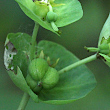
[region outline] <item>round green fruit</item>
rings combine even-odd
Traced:
[[[26,78],[27,84],[29,85],[32,90],[37,86],[37,81],[33,80],[31,76],[28,74]]]
[[[51,22],[55,22],[56,21],[58,17],[57,14],[51,11],[50,10],[47,14],[46,19],[49,23]]]
[[[48,70],[42,80],[42,85],[44,89],[51,89],[52,88],[58,83],[59,79],[59,75],[56,69],[55,69],[51,67],[49,67]]]
[[[35,93],[39,93],[42,88],[42,84],[41,86],[39,81],[34,81],[36,80],[32,79],[32,77],[28,74],[26,78],[26,81],[29,86]]]
[[[100,53],[105,54],[109,54],[110,50],[109,49],[109,45],[106,43],[102,43],[99,47],[99,49]]]
[[[35,3],[35,7],[34,5],[33,10],[37,16],[38,16],[42,19],[46,18],[47,13],[49,10],[47,4],[43,4],[38,1],[33,2]]]
[[[45,60],[41,58],[37,58],[37,59],[32,60],[30,64],[29,65],[29,73],[32,78],[36,81],[38,81],[42,79],[47,71],[49,66],[48,65],[48,64]]]

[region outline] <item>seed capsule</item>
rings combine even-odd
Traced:
[[[30,87],[32,90],[37,86],[37,82],[36,81],[32,79],[32,77],[28,74],[26,78],[27,83]]]
[[[37,58],[37,59],[32,60],[30,64],[29,65],[29,73],[32,78],[37,81],[42,79],[47,71],[49,66],[48,65],[48,64],[45,60],[41,58]]]
[[[58,82],[59,78],[59,74],[58,74],[57,70],[51,67],[49,67],[47,61],[41,58],[37,58],[37,59],[32,60],[30,64],[29,65],[29,74],[28,74],[26,79],[28,84],[33,91],[37,93],[38,92],[43,88],[46,89],[50,89],[54,87]]]
[[[57,70],[51,67],[49,67],[48,70],[42,80],[42,85],[44,89],[50,89],[54,87],[58,82],[59,78],[59,74],[58,74]]]
[[[47,14],[46,19],[49,23],[51,22],[55,22],[56,21],[58,17],[57,14],[51,11],[50,10]]]

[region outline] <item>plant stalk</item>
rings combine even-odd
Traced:
[[[37,42],[36,41],[37,34],[38,32],[39,25],[40,24],[36,23],[35,24],[33,31],[31,43],[30,48],[30,59],[31,61],[34,57],[36,49],[35,46]]]
[[[39,26],[39,24],[35,22],[35,24],[32,35],[31,43],[29,49],[30,47],[30,60],[34,60],[33,59],[35,55],[36,47],[35,47],[37,43],[36,40],[37,35]],[[25,110],[25,109],[30,97],[28,93],[24,93],[24,94],[21,101],[19,106],[17,110]]]
[[[55,21],[54,23],[52,20],[51,25],[54,30],[54,31],[58,32],[59,29],[58,28],[55,23]],[[49,11],[53,12],[53,9],[50,3],[49,5]]]
[[[24,93],[24,94],[21,101],[19,106],[17,110],[25,110],[25,109],[30,97],[28,93]]]
[[[83,65],[81,64],[85,64],[92,61],[97,59],[97,54],[90,56],[79,61],[68,66],[64,68],[57,72],[60,74],[62,74],[72,69],[77,67],[78,66]]]

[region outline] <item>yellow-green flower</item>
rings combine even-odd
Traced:
[[[72,23],[78,20],[82,17],[83,13],[81,5],[79,1],[77,0],[67,0],[69,1],[65,0],[33,0],[35,1],[31,0],[16,0],[16,1],[19,5],[25,14],[30,18],[41,25],[43,27],[57,34],[58,34],[54,28],[58,27],[62,27]],[[58,15],[58,19],[55,21],[55,25],[52,24],[54,23],[51,23],[46,20],[46,16],[49,11],[52,11]],[[55,26],[56,24],[56,27]]]

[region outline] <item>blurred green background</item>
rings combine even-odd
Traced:
[[[62,28],[60,28],[62,32],[61,38],[51,32],[46,30],[41,27],[40,27],[37,40],[39,41],[43,39],[53,41],[58,43],[64,46],[78,57],[82,59],[92,54],[88,53],[84,48],[84,46],[96,46],[97,48],[98,37],[104,23],[107,18],[110,11],[110,0],[80,0],[81,3],[84,11],[84,15],[82,19],[72,24]],[[22,12],[17,3],[13,0],[0,0],[0,110],[16,110],[22,97],[23,93],[23,92],[13,84],[8,75],[6,72],[3,62],[3,58],[4,46],[5,39],[8,33],[13,32],[23,32],[27,33],[31,35],[34,24],[34,22],[30,19]],[[93,62],[87,64],[87,65],[95,75],[97,81],[97,85],[95,89],[85,97],[70,104],[62,105],[52,105],[40,103],[38,104],[34,103],[30,98],[30,100],[27,106],[26,110],[110,110],[110,68],[101,61],[98,60]]]

